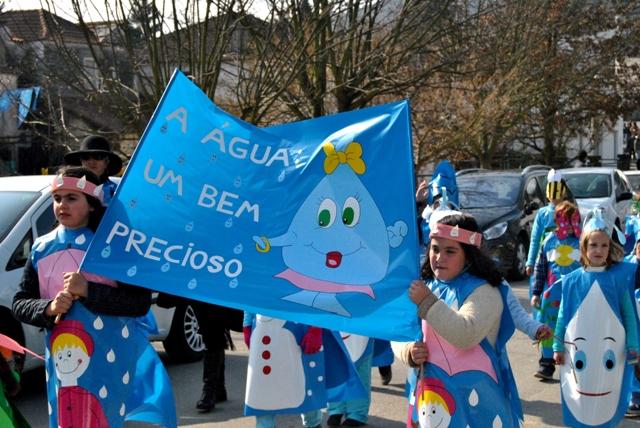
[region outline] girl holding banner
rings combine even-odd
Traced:
[[[418,313],[423,322],[423,341],[393,344],[396,355],[413,369],[410,376],[411,391],[407,427],[437,426],[446,427],[491,426],[515,427],[520,425],[522,414],[519,398],[506,351],[506,343],[514,331],[514,325],[506,301],[508,286],[491,260],[480,251],[481,234],[474,218],[456,211],[448,211],[431,218],[428,257],[421,271],[426,284],[421,280],[414,281],[409,290],[410,299],[418,305]]]
[[[60,172],[52,181],[53,209],[60,226],[35,241],[18,290],[13,301],[13,312],[18,320],[47,329],[46,352],[47,382],[50,422],[50,426],[121,427],[125,420],[141,420],[175,426],[175,408],[168,378],[160,363],[161,370],[149,370],[160,362],[155,352],[148,352],[149,344],[144,333],[134,318],[147,314],[151,301],[150,291],[77,270],[104,212],[102,203],[103,191],[96,176],[86,168],[68,167]],[[136,408],[146,407],[146,416],[134,416]],[[150,377],[145,374],[155,373]]]

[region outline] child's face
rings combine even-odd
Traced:
[[[606,264],[610,246],[610,239],[608,235],[601,231],[595,231],[590,234],[587,246],[587,258],[591,266],[596,267],[606,266]]]
[[[71,229],[75,229],[87,226],[89,221],[89,214],[93,209],[88,202],[84,194],[78,191],[66,190],[58,190],[53,193],[53,206],[55,217],[62,225]]]
[[[634,250],[636,259],[640,259],[640,240],[637,244],[636,242],[635,251]]]
[[[459,242],[452,240],[443,238],[433,237],[430,244],[429,257],[430,265],[436,279],[447,281],[456,278],[462,271],[466,262],[464,250]]]

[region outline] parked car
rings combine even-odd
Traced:
[[[595,206],[603,206],[606,219],[611,223],[620,227],[625,225],[625,217],[629,214],[632,196],[632,187],[624,173],[613,167],[585,167],[581,168],[571,168],[559,170],[576,200],[583,218]]]
[[[36,238],[51,231],[57,222],[53,213],[50,186],[53,176],[17,176],[15,177],[0,177],[0,241],[0,332],[6,334],[40,355],[44,355],[44,329],[21,323],[12,316],[11,309],[13,297],[18,287],[32,244]],[[170,308],[161,308],[154,304],[152,308],[158,328],[158,334],[152,336],[151,340],[162,341],[165,349],[170,358],[181,361],[193,361],[200,358],[205,347],[198,331],[198,321],[192,308],[187,302]],[[34,358],[27,358],[24,368],[29,369],[40,363]],[[154,299],[159,295],[155,292]]]
[[[522,279],[525,275],[525,269],[529,245],[529,241],[536,210],[547,203],[544,192],[549,166],[530,166],[521,171],[501,171],[478,169],[458,171],[457,180],[461,209],[475,217],[483,233],[483,246],[505,275],[513,279]]]

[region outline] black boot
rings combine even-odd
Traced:
[[[219,352],[217,370],[217,377],[215,387],[215,399],[216,403],[221,402],[227,401],[227,393],[225,383],[225,350],[215,351]]]
[[[224,364],[224,350],[220,351],[213,351],[205,350],[203,362],[203,387],[201,399],[196,403],[196,408],[202,412],[209,412],[215,408],[216,398],[216,387],[218,383],[219,368],[221,364]]]

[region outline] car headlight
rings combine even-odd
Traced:
[[[506,231],[508,227],[508,222],[501,222],[491,227],[483,232],[483,236],[485,240],[489,240],[498,238],[503,235]]]

